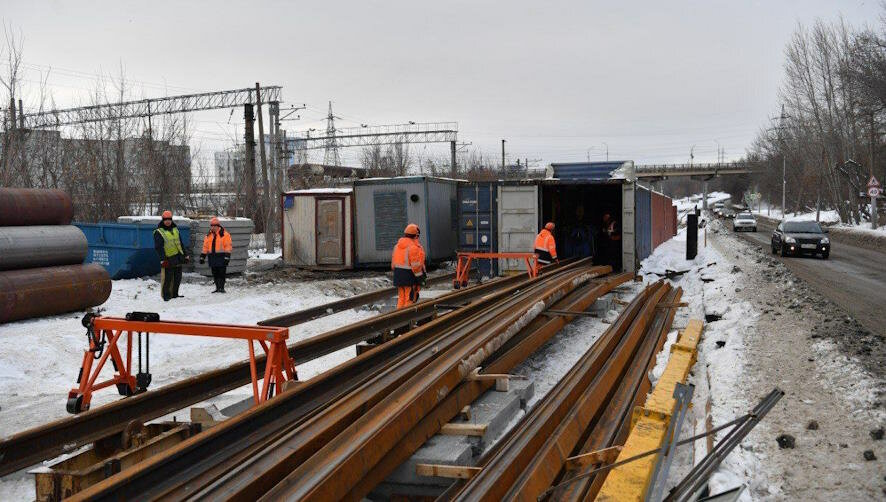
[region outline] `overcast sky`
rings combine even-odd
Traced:
[[[777,90],[782,74],[783,49],[798,23],[811,24],[817,18],[836,21],[841,14],[849,24],[876,24],[881,8],[877,1],[643,1],[611,2],[471,1],[199,2],[185,1],[31,2],[2,0],[0,18],[24,36],[24,58],[31,87],[51,67],[49,82],[59,106],[82,105],[98,73],[119,73],[120,64],[137,86],[135,98],[248,87],[258,83],[283,86],[285,105],[307,103],[301,121],[284,123],[289,131],[325,127],[326,104],[331,99],[340,126],[445,121],[459,122],[459,140],[498,156],[502,137],[507,140],[508,159],[527,158],[535,164],[603,158],[608,144],[610,159],[630,159],[643,163],[688,161],[690,146],[695,145],[696,162],[716,159],[717,142],[725,148],[726,158],[738,158],[778,106]],[[242,110],[193,114],[198,149],[206,154],[230,144],[242,131]],[[416,155],[440,155],[449,147],[414,145]],[[357,152],[349,152],[344,159],[354,163]]]

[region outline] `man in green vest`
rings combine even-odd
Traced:
[[[161,260],[161,295],[165,302],[173,298],[183,297],[178,293],[182,276],[182,265],[191,261],[186,246],[182,243],[179,231],[172,219],[172,212],[167,210],[162,213],[162,219],[153,233],[155,248]]]

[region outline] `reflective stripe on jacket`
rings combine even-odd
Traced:
[[[401,237],[396,244],[392,253],[392,258],[391,267],[394,273],[393,281],[395,286],[411,286],[420,283],[420,278],[425,274],[425,253],[417,238]]]
[[[534,248],[537,253],[549,255],[551,259],[556,259],[557,255],[555,239],[549,230],[543,228],[536,237]]]
[[[185,255],[182,245],[179,232],[176,226],[169,227],[171,228],[159,227],[153,231],[162,238],[162,250],[163,254],[162,258],[169,258],[178,254]]]
[[[209,256],[209,267],[225,266],[225,259],[229,259],[233,248],[231,235],[221,226],[217,234],[211,231],[204,237],[201,257]]]

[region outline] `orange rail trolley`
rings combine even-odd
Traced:
[[[538,257],[535,253],[505,252],[457,252],[458,259],[457,264],[456,277],[453,283],[454,288],[467,287],[471,263],[475,259],[521,259],[525,260],[529,277],[533,278],[537,277],[539,268]]]
[[[82,323],[87,329],[89,348],[84,352],[83,360],[77,380],[78,386],[69,392],[66,409],[70,413],[75,414],[89,409],[92,395],[96,390],[115,385],[120,394],[126,396],[144,392],[151,382],[150,363],[150,334],[173,334],[247,340],[248,346],[253,392],[255,403],[260,404],[273,396],[275,387],[279,389],[286,380],[298,380],[294,364],[289,355],[286,343],[289,335],[287,327],[249,326],[169,321],[161,321],[157,313],[134,312],[126,314],[126,318],[106,317],[88,314],[83,318]],[[259,391],[254,342],[258,341],[267,356],[261,391]],[[110,379],[99,381],[100,372],[109,358],[116,373]],[[138,368],[134,374],[132,365],[135,334],[137,336]],[[124,334],[126,339],[126,358],[121,352],[119,343]],[[145,343],[143,352],[142,348],[143,335]],[[143,354],[145,366],[142,368]]]

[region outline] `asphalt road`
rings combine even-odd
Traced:
[[[828,260],[810,256],[802,257],[784,257],[772,255],[784,263],[786,267],[824,296],[845,309],[860,323],[871,332],[886,336],[886,268],[886,254],[870,250],[850,246],[832,241],[830,256]],[[740,232],[735,234],[762,246],[767,252],[771,252],[771,237],[774,226],[769,226],[762,222],[758,222],[758,232]],[[724,226],[732,231],[731,221],[723,220]]]

